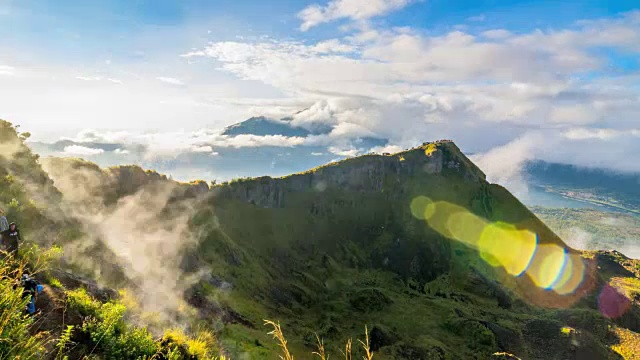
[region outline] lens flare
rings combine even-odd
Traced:
[[[425,220],[431,217],[435,211],[435,205],[433,201],[427,197],[423,196],[419,196],[412,200],[410,207],[412,215],[418,219]]]
[[[458,211],[449,216],[447,222],[447,227],[452,238],[470,246],[476,248],[480,239],[480,236],[487,225],[487,222],[483,219],[469,212]]]
[[[478,247],[482,258],[494,267],[502,266],[511,275],[518,276],[526,271],[536,251],[537,243],[537,236],[533,233],[527,230],[518,229],[514,226],[506,223],[499,222],[487,225],[481,235]]]
[[[496,268],[502,268],[510,275],[516,278],[526,275],[540,289],[551,290],[560,295],[571,295],[583,284],[586,268],[584,260],[578,253],[569,253],[565,247],[551,243],[541,244],[537,234],[525,228],[503,222],[492,222],[475,214],[463,207],[443,201],[434,202],[425,196],[419,196],[412,200],[410,207],[413,216],[426,222],[431,228],[444,236],[462,243],[478,251],[481,258],[487,263]]]
[[[567,295],[573,293],[583,282],[585,270],[585,266],[583,258],[578,254],[571,254],[566,258],[567,262],[563,270],[562,275],[554,286],[554,291],[561,295]]]
[[[551,290],[561,277],[561,276],[566,264],[568,256],[564,248],[554,244],[542,244],[537,247],[534,257],[529,267],[526,272],[532,280],[538,287]]]
[[[609,284],[605,284],[602,289],[598,298],[598,306],[600,311],[605,317],[612,318],[618,318],[625,314],[630,308],[632,305],[628,298],[619,292]]]
[[[445,202],[440,201],[427,205],[424,212],[424,218],[430,227],[447,237],[458,240],[454,233],[457,231],[458,227],[464,224],[455,224],[456,226],[450,228],[450,219],[461,214],[468,213],[468,210],[456,205]]]

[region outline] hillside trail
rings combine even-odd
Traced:
[[[91,281],[79,278],[69,273],[58,271],[51,271],[64,287],[62,288],[52,286],[42,279],[38,279],[43,286],[43,291],[37,296],[36,307],[37,312],[34,316],[34,322],[31,327],[31,331],[32,335],[38,334],[46,332],[48,341],[45,346],[47,356],[43,359],[55,359],[57,351],[56,346],[57,341],[63,332],[70,325],[77,329],[81,327],[83,323],[83,317],[77,312],[67,306],[67,296],[64,289],[69,289],[84,288],[91,295],[96,298],[105,300],[114,296],[116,291],[101,288],[96,284]],[[74,354],[74,343],[83,343],[89,339],[83,339],[78,337],[79,332],[74,331],[69,347],[72,348],[66,350],[65,354],[71,356],[68,358],[80,358],[82,354]]]

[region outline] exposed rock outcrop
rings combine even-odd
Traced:
[[[486,180],[485,174],[467,158],[453,142],[441,141],[432,143],[426,143],[419,147],[392,155],[367,155],[334,163],[305,172],[281,178],[262,177],[254,179],[240,179],[214,187],[218,197],[235,199],[268,208],[281,208],[287,206],[287,194],[292,192],[311,191],[321,192],[328,188],[337,188],[348,191],[365,192],[381,192],[386,184],[401,185],[401,179],[440,174],[454,174],[472,182],[482,182]]]

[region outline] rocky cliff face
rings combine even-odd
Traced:
[[[214,190],[220,198],[230,198],[268,208],[281,208],[287,206],[287,194],[299,192],[322,192],[328,188],[336,188],[344,191],[363,192],[380,192],[387,186],[401,185],[404,179],[436,175],[454,176],[473,183],[483,183],[486,179],[485,174],[467,158],[453,142],[446,141],[426,143],[421,146],[401,153],[380,155],[368,155],[323,166],[309,171],[280,178],[262,177],[254,179],[241,179],[217,186]]]
[[[330,164],[309,171],[280,178],[263,177],[252,179],[240,179],[214,187],[211,203],[226,235],[258,251],[270,252],[278,264],[290,264],[295,256],[286,254],[295,253],[304,257],[321,252],[348,266],[364,266],[390,270],[406,279],[423,284],[450,270],[451,242],[442,234],[427,226],[410,211],[412,199],[421,196],[444,201],[490,216],[493,210],[489,186],[484,173],[465,157],[456,145],[449,141],[439,141],[395,154],[367,155]]]
[[[596,265],[568,247],[505,188],[487,182],[485,175],[450,141],[440,141],[395,154],[369,155],[346,160],[282,178],[242,179],[215,186],[205,208],[196,217],[195,224],[204,224],[204,240],[193,257],[211,266],[218,275],[234,284],[234,290],[244,294],[279,317],[295,318],[290,324],[303,337],[308,328],[321,326],[323,338],[336,340],[364,322],[377,321],[376,339],[389,337],[377,345],[382,359],[456,358],[490,358],[494,352],[507,351],[528,359],[564,359],[576,349],[574,339],[566,336],[562,327],[568,325],[587,337],[578,339],[582,352],[598,354],[594,358],[611,358],[600,333],[597,341],[587,341],[593,324],[606,322],[597,312],[592,290],[599,285],[595,272]],[[256,310],[252,307],[237,313],[251,314]],[[403,341],[390,340],[396,331]],[[562,308],[557,313],[543,308]],[[540,346],[541,340],[553,346]],[[406,345],[416,343],[415,350]]]

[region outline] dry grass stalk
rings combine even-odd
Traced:
[[[365,334],[366,338],[365,342],[358,340],[361,344],[365,352],[365,356],[362,358],[365,360],[372,360],[373,358],[373,353],[370,349],[370,344],[368,330],[366,326],[365,327]]]
[[[349,338],[346,343],[345,346],[345,351],[341,351],[345,358],[345,360],[352,360],[352,340],[353,339]]]
[[[288,349],[287,345],[287,341],[284,336],[281,329],[280,324],[269,320],[264,320],[266,326],[270,326],[274,329],[270,332],[268,334],[273,336],[276,340],[277,339],[284,355],[284,356],[280,355],[281,360],[295,360],[291,354]]]
[[[313,353],[313,355],[317,355],[322,360],[328,360],[328,356],[326,356],[323,339],[322,341],[316,332],[317,346],[318,351]]]

